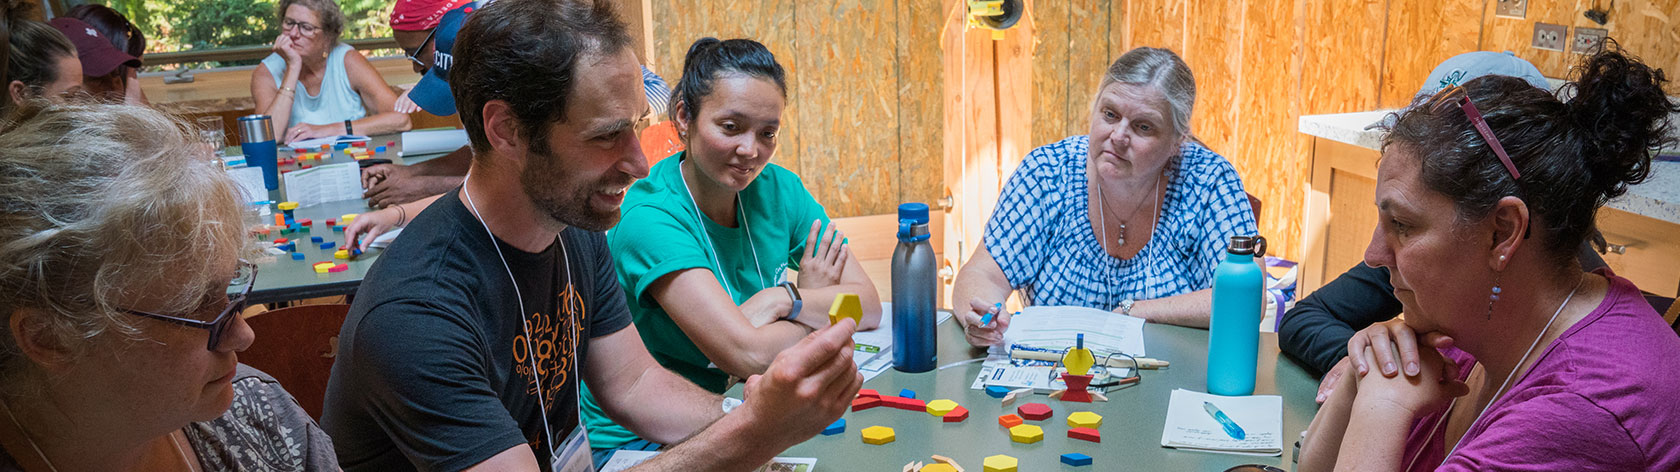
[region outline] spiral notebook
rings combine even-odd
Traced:
[[[1172,392],[1161,443],[1163,447],[1219,453],[1265,456],[1280,456],[1283,449],[1281,410],[1281,397],[1276,395],[1222,396],[1181,389],[1176,389]],[[1212,411],[1222,412],[1230,423],[1242,432],[1243,439],[1233,437],[1231,428],[1215,417]]]

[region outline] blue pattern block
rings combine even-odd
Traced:
[[[995,386],[986,386],[985,393],[989,396],[1000,399],[1005,397],[1010,391],[1007,387]]]
[[[846,421],[844,418],[840,418],[830,425],[825,428],[822,432],[823,435],[830,436],[843,433],[846,427]]]
[[[1092,464],[1092,458],[1087,455],[1079,453],[1068,453],[1062,455],[1060,459],[1062,463],[1072,466],[1086,466]]]
[[[1089,138],[1082,134],[1040,147],[1028,154],[1003,188],[998,205],[986,227],[983,242],[1013,288],[1021,291],[1027,305],[1072,305],[1113,311],[1123,299],[1149,300],[1211,288],[1213,270],[1223,258],[1231,236],[1257,234],[1257,224],[1238,174],[1225,158],[1197,143],[1187,143],[1166,167],[1166,191],[1157,225],[1146,246],[1131,259],[1117,259],[1103,252],[1089,218],[1087,167]]]
[[[916,392],[912,390],[908,389],[902,389],[899,396],[903,398],[912,399],[916,398]]]

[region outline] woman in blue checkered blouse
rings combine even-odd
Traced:
[[[985,229],[984,242],[959,273],[951,296],[970,343],[981,347],[1000,343],[1011,318],[1004,312],[982,327],[981,317],[1019,288],[1027,305],[1072,305],[1111,310],[1157,322],[1206,328],[1211,304],[1212,272],[1223,256],[1231,236],[1257,234],[1255,218],[1237,173],[1228,161],[1193,139],[1189,127],[1196,86],[1187,64],[1166,49],[1140,48],[1127,52],[1109,66],[1092,107],[1090,135],[1075,136],[1034,149],[1011,176]]]

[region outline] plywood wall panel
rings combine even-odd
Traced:
[[[896,95],[898,107],[899,147],[898,169],[899,189],[898,202],[923,202],[932,206],[943,194],[943,151],[941,137],[943,130],[943,112],[942,105],[943,69],[939,36],[944,13],[939,2],[931,0],[902,0],[897,2],[897,62]]]
[[[1165,48],[1182,53],[1186,40],[1186,0],[1124,0],[1128,15],[1125,33],[1126,43],[1130,48],[1145,46]]]
[[[1239,85],[1235,104],[1241,111],[1242,126],[1237,130],[1236,142],[1228,154],[1241,175],[1246,190],[1260,199],[1262,206],[1258,219],[1260,233],[1267,238],[1270,253],[1301,262],[1303,253],[1296,241],[1303,230],[1302,213],[1311,161],[1301,145],[1303,139],[1294,130],[1300,114],[1302,59],[1302,0],[1248,0],[1242,26],[1244,32]]]
[[[798,113],[801,135],[797,145],[801,165],[799,172],[811,193],[834,215],[864,215],[894,212],[899,190],[898,68],[891,48],[883,49],[884,38],[897,38],[897,12],[892,8],[880,8],[886,2],[854,0],[834,2],[800,2],[796,7],[796,17],[806,19],[792,24],[799,38],[822,38],[797,43],[793,61],[799,73],[793,76],[802,100]]]
[[[1071,28],[1070,9],[1075,8],[1074,2],[1050,0],[1032,2],[1031,14],[1036,25],[1033,32],[1032,75],[1033,100],[1032,107],[1035,118],[1031,124],[1032,132],[1030,147],[1037,147],[1066,137],[1067,123],[1070,117],[1067,108],[1068,95],[1072,88],[1070,60],[1070,39],[1073,34],[1085,35],[1093,33],[1083,25],[1074,33],[1075,28]]]
[[[1070,24],[1077,32],[1069,36],[1070,51],[1066,101],[1064,108],[1068,118],[1061,137],[1088,134],[1093,100],[1109,63],[1124,51],[1124,35],[1123,0],[1075,0],[1069,3]]]
[[[1463,53],[1479,50],[1482,10],[1491,9],[1491,3],[1484,0],[1390,0],[1388,8],[1379,104],[1382,108],[1395,108],[1407,105],[1436,65],[1449,58]]]
[[[1383,42],[1386,0],[1343,0],[1327,1],[1309,0],[1304,3],[1303,67],[1301,77],[1303,114],[1343,113],[1377,109],[1381,61],[1380,49]]]
[[[1191,119],[1191,131],[1211,149],[1229,157],[1241,153],[1233,147],[1239,122],[1240,104],[1236,101],[1238,86],[1243,80],[1241,70],[1244,36],[1243,19],[1245,0],[1187,0],[1185,19],[1187,40],[1177,52],[1188,64],[1196,78],[1197,94]]]
[[[1508,50],[1533,63],[1548,77],[1567,78],[1571,70],[1583,57],[1570,51],[1559,52],[1530,47],[1534,22],[1568,25],[1572,36],[1576,27],[1605,28],[1628,51],[1657,67],[1672,71],[1680,70],[1680,2],[1672,0],[1618,0],[1611,11],[1608,24],[1601,26],[1582,15],[1594,4],[1589,0],[1529,0],[1528,16],[1523,19],[1496,17],[1491,10],[1483,15],[1483,50]],[[1672,87],[1669,94],[1680,94]],[[1609,6],[1609,2],[1599,2],[1604,6]]]
[[[679,80],[687,51],[694,41],[704,37],[728,38],[749,38],[763,43],[786,70],[789,83],[787,106],[783,112],[777,153],[772,162],[801,174],[799,140],[803,137],[798,113],[802,106],[800,88],[795,80],[803,74],[795,60],[795,48],[798,37],[794,29],[796,0],[756,0],[731,2],[726,5],[704,0],[652,0],[654,71],[674,86]]]

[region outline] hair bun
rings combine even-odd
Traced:
[[[1574,90],[1574,97],[1566,103],[1567,116],[1582,138],[1582,156],[1591,175],[1592,187],[1602,192],[1605,198],[1613,198],[1625,193],[1627,186],[1645,181],[1651,171],[1651,152],[1675,141],[1667,135],[1673,128],[1669,114],[1680,112],[1680,106],[1670,102],[1662,87],[1667,81],[1662,70],[1653,68],[1625,53],[1615,41],[1607,40],[1602,51],[1590,56],[1576,70],[1577,80],[1565,86]]]

